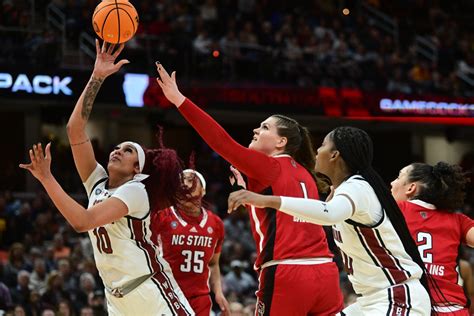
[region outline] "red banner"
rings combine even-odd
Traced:
[[[421,96],[383,93],[379,92],[364,92],[358,89],[322,87],[312,88],[277,87],[273,86],[239,86],[213,85],[188,88],[182,88],[183,93],[197,104],[203,107],[236,109],[236,107],[248,110],[266,110],[270,107],[286,108],[291,111],[331,117],[338,117],[369,120],[380,120],[418,122],[428,122],[442,124],[474,125],[474,98],[450,98],[442,96],[428,95]],[[162,93],[154,79],[144,93],[144,106],[166,108],[171,106]]]

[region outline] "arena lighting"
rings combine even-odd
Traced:
[[[382,98],[379,103],[380,109],[384,112],[392,112],[420,114],[440,115],[467,116],[474,116],[474,104],[464,104],[452,102],[442,102],[419,100],[394,99]]]
[[[0,73],[0,89],[9,89],[12,93],[23,92],[31,94],[39,94],[44,95],[53,94],[57,95],[61,93],[65,95],[72,95],[72,90],[67,86],[72,82],[72,77],[68,76],[62,78],[58,76],[40,75],[29,76],[26,74],[19,74],[15,77],[9,73]]]

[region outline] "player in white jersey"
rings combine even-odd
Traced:
[[[259,195],[245,190],[233,192],[229,198],[229,211],[242,204],[249,204],[258,207],[270,207],[313,223],[324,225],[333,225],[334,238],[341,252],[347,273],[355,291],[359,296],[356,303],[344,309],[341,315],[430,315],[431,307],[424,267],[415,244],[410,235],[402,214],[392,196],[380,177],[372,167],[373,147],[370,137],[362,130],[351,127],[338,127],[326,136],[322,145],[318,150],[316,158],[316,171],[328,176],[333,184],[334,190],[327,202],[308,199]]]
[[[96,41],[97,56],[94,71],[86,87],[77,102],[68,124],[68,133],[76,166],[90,199],[87,210],[67,195],[52,175],[50,170],[51,158],[49,143],[44,152],[41,144],[34,145],[30,153],[31,163],[20,166],[29,170],[43,185],[56,206],[77,232],[88,231],[93,245],[96,264],[105,287],[109,315],[195,315],[182,292],[173,278],[169,265],[159,256],[157,247],[151,242],[150,216],[151,210],[158,209],[177,203],[187,193],[180,178],[181,164],[174,150],[166,149],[146,149],[134,142],[124,142],[116,146],[110,155],[106,171],[95,159],[93,148],[85,131],[85,127],[96,95],[104,79],[119,70],[126,60],[113,64],[124,46],[103,45],[101,49]]]

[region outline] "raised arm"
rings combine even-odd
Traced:
[[[129,60],[121,60],[114,65],[115,60],[123,49],[124,45],[116,46],[104,42],[101,48],[97,39],[96,42],[96,59],[94,69],[90,79],[78,100],[70,117],[67,126],[67,132],[73,155],[76,167],[82,181],[85,182],[89,176],[94,170],[97,164],[92,146],[89,137],[86,132],[86,125],[90,115],[97,94],[104,80],[110,75],[118,71],[124,64],[129,63]]]
[[[239,144],[211,117],[192,102],[184,97],[178,89],[176,82],[176,75],[174,71],[170,77],[161,64],[157,64],[158,72],[160,77],[157,81],[166,97],[171,103],[175,104],[182,115],[193,127],[212,149],[250,178],[257,179],[263,185],[268,185],[275,181],[280,172],[280,166],[275,159],[264,154],[245,147]]]
[[[230,213],[240,205],[253,205],[260,208],[269,207],[312,223],[322,225],[332,225],[343,221],[350,218],[354,212],[354,203],[349,196],[344,194],[336,195],[328,202],[324,202],[312,199],[285,197],[262,195],[245,190],[240,190],[230,194],[228,201],[228,212]]]
[[[31,160],[30,164],[20,164],[21,168],[29,170],[41,183],[57,208],[76,231],[80,232],[84,232],[92,229],[115,221],[128,214],[128,207],[122,200],[112,197],[88,209],[86,209],[69,196],[62,188],[51,173],[50,168],[51,161],[50,144],[47,145],[44,154],[41,144],[37,144],[28,152]]]

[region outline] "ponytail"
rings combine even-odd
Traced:
[[[326,178],[321,177],[314,171],[316,162],[311,135],[309,131],[306,127],[301,125],[295,120],[286,116],[277,114],[271,116],[277,119],[277,129],[278,135],[287,138],[287,143],[284,151],[291,156],[310,173],[315,180],[316,181],[318,190],[321,195],[327,194],[330,189],[330,185]]]
[[[437,209],[453,212],[457,210],[463,206],[466,194],[465,190],[468,179],[459,165],[451,165],[445,162],[439,162],[434,166],[424,163],[414,163],[410,165],[408,177],[408,182],[417,182],[419,188],[414,198],[419,199],[431,204],[435,205]]]
[[[329,135],[352,174],[359,174],[370,184],[380,202],[382,207],[390,220],[402,243],[405,250],[413,260],[419,265],[423,272],[420,282],[430,294],[428,285],[426,268],[421,258],[417,247],[410,233],[403,215],[382,178],[372,167],[373,153],[373,144],[371,139],[367,133],[360,129],[352,127],[338,127],[332,131]]]

